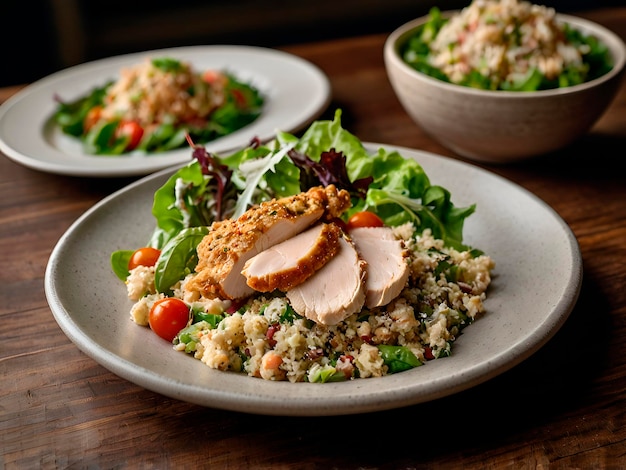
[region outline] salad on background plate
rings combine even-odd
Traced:
[[[185,136],[189,135],[197,144],[203,144],[229,134],[249,124],[259,117],[263,111],[264,98],[261,92],[251,84],[240,80],[232,74],[218,70],[195,71],[189,62],[167,57],[146,58],[142,63],[123,69],[119,79],[93,89],[87,94],[71,101],[64,101],[58,96],[59,105],[54,117],[56,124],[67,134],[82,140],[86,153],[98,155],[116,155],[136,151],[154,154],[187,146]]]
[[[456,84],[485,90],[532,91],[567,87],[590,81],[610,71],[613,65],[609,49],[594,36],[584,34],[566,23],[558,22],[553,8],[521,0],[473,0],[470,5],[448,17],[444,17],[436,6],[430,10],[429,19],[405,45],[401,53],[405,62],[413,68],[434,78]]]
[[[231,45],[210,45],[168,48],[100,59],[60,70],[25,87],[0,106],[0,150],[8,157],[32,169],[52,173],[85,177],[113,177],[143,175],[172,166],[184,164],[189,160],[189,149],[184,135],[191,135],[211,152],[230,152],[245,146],[255,137],[263,143],[273,138],[277,129],[298,133],[323,112],[330,102],[331,92],[328,77],[315,65],[293,54],[269,48]],[[120,78],[121,70],[128,72]]]

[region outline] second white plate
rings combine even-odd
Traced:
[[[10,158],[25,166],[45,172],[78,176],[109,177],[143,175],[191,160],[191,150],[187,148],[156,154],[116,156],[97,156],[85,154],[79,141],[65,135],[51,121],[57,106],[55,95],[67,101],[80,97],[92,89],[118,77],[121,69],[138,64],[147,57],[169,57],[189,61],[195,70],[217,69],[227,71],[259,88],[266,98],[265,110],[258,119],[245,128],[203,145],[211,152],[222,153],[247,145],[255,136],[264,142],[271,139],[277,131],[297,132],[315,120],[327,107],[331,99],[330,84],[325,74],[313,64],[296,56],[275,49],[247,46],[211,45],[156,50],[113,57],[83,64],[60,71],[31,84],[0,106],[0,150]]]

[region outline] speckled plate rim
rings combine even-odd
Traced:
[[[582,282],[582,260],[577,241],[570,228],[552,208],[524,188],[499,176],[471,164],[420,151],[380,144],[366,144],[372,151],[380,147],[397,150],[405,157],[414,158],[423,166],[432,183],[449,188],[456,206],[477,205],[476,211],[465,223],[465,242],[490,254],[497,264],[485,304],[487,313],[468,327],[456,342],[451,357],[432,361],[415,369],[386,377],[362,379],[341,383],[317,384],[262,381],[242,374],[212,370],[197,360],[172,350],[170,345],[145,328],[135,325],[129,318],[130,303],[124,289],[109,267],[110,252],[140,246],[146,242],[155,226],[150,211],[154,191],[163,184],[172,171],[168,169],[143,178],[102,200],[72,224],[53,249],[45,273],[45,293],[55,319],[64,332],[82,351],[115,374],[145,388],[173,398],[213,408],[265,415],[304,416],[344,415],[385,410],[426,402],[456,393],[482,383],[510,369],[530,356],[550,340],[567,319],[577,300]]]
[[[65,100],[72,100],[118,76],[122,68],[137,65],[147,58],[166,56],[190,62],[195,70],[219,69],[231,72],[240,79],[254,84],[267,97],[264,110],[260,117],[246,127],[204,145],[209,151],[222,153],[246,146],[254,137],[266,142],[274,137],[277,129],[296,133],[317,118],[327,107],[331,98],[330,80],[316,65],[289,53],[273,49],[253,46],[211,45],[172,48],[133,53],[89,62],[65,69],[50,75],[27,86],[0,106],[0,149],[7,157],[29,168],[51,173],[88,177],[112,177],[144,175],[185,162],[189,157],[188,147],[156,154],[137,153],[121,156],[98,156],[86,154],[79,141],[66,136],[51,121],[56,108],[55,94]]]

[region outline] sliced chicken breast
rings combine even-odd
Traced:
[[[365,301],[365,280],[366,274],[365,263],[359,256],[353,244],[342,237],[340,241],[340,248],[337,254],[312,276],[301,284],[286,292],[286,296],[297,313],[318,323],[326,325],[334,325],[342,321],[352,314],[361,310]]]
[[[329,261],[339,251],[339,240],[342,236],[342,230],[335,224],[320,223],[281,243],[274,245],[251,258],[245,263],[242,273],[246,278],[248,286],[260,292],[270,292],[276,289],[286,291],[304,282]]]
[[[191,292],[199,292],[201,296],[209,298],[234,299],[243,298],[255,292],[246,282],[246,278],[241,272],[249,259],[261,252],[302,232],[321,219],[331,219],[339,216],[350,207],[350,197],[347,191],[337,189],[333,184],[326,187],[315,187],[304,193],[289,197],[267,201],[250,209],[237,219],[215,222],[197,248],[199,261],[196,267],[197,275],[187,282],[185,289]]]
[[[396,239],[391,228],[387,227],[363,227],[350,230],[349,235],[352,239],[360,255],[367,263],[366,294],[365,306],[371,308],[386,305],[398,296],[406,285],[410,273],[407,258],[408,254],[401,241]]]

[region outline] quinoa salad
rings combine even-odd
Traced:
[[[252,84],[242,82],[230,73],[218,70],[196,71],[189,62],[166,57],[148,58],[141,63],[121,70],[119,78],[100,87],[95,88],[86,95],[70,102],[65,102],[59,97],[55,120],[65,134],[82,139],[88,154],[119,154],[137,151],[156,153],[181,147],[187,145],[187,134],[197,143],[205,143],[233,132],[251,123],[260,115],[265,99]]]
[[[432,184],[419,164],[396,153],[382,150],[371,156],[357,139],[341,127],[338,110],[334,121],[316,121],[301,139],[280,132],[277,141],[250,154],[251,148],[220,160],[196,146],[194,161],[174,174],[155,195],[154,210],[158,225],[149,243],[140,249],[115,251],[111,256],[112,269],[125,284],[131,302],[130,319],[139,326],[147,327],[172,344],[175,353],[186,354],[213,369],[274,381],[323,383],[384,376],[412,369],[453,354],[453,345],[465,328],[486,313],[485,303],[496,262],[489,255],[462,242],[462,222],[474,212],[475,206],[455,207],[447,190]],[[265,191],[247,191],[244,183],[239,188],[238,204],[227,204],[226,217],[215,210],[219,193],[208,191],[207,183],[215,179],[218,170],[230,176],[222,190],[242,177]],[[270,191],[265,183],[280,175],[279,162],[286,165],[278,188],[284,188],[296,167],[301,171],[288,194]],[[204,201],[182,195],[191,180],[203,181]],[[192,221],[199,208],[184,205],[183,199],[213,209],[207,219]],[[303,184],[308,167],[316,169],[316,177]],[[169,234],[165,233],[177,216],[182,224]],[[241,167],[245,173],[236,178],[231,172]],[[330,136],[336,147],[325,151]],[[160,206],[167,207],[167,216],[160,217]],[[395,178],[398,174],[406,175],[401,183]],[[255,171],[245,171],[251,161]]]
[[[478,88],[517,91],[529,91],[570,86],[588,81],[609,71],[612,65],[607,48],[594,37],[586,36],[564,23],[557,21],[556,11],[552,8],[520,0],[474,0],[471,4],[447,19],[443,18],[437,7],[431,10],[429,23],[409,42],[403,54],[405,61],[416,69],[440,79],[454,83]]]
[[[444,247],[443,242],[432,237],[429,229],[415,237],[412,224],[394,228],[394,233],[409,249],[410,280],[399,296],[386,306],[354,313],[338,324],[329,326],[319,324],[295,314],[284,295],[258,295],[233,312],[233,302],[216,299],[199,299],[185,290],[185,281],[174,289],[174,296],[187,302],[195,312],[218,316],[218,323],[201,320],[184,328],[175,340],[174,349],[188,353],[211,368],[241,372],[268,380],[288,380],[292,382],[321,382],[382,376],[421,365],[430,360],[450,356],[452,344],[464,328],[485,311],[484,302],[494,266],[493,260],[485,255],[474,256],[470,251],[458,251]],[[131,272],[127,281],[129,298],[136,301],[131,311],[132,320],[139,325],[148,326],[149,311],[154,302],[165,295],[154,292],[154,267],[138,267]]]

